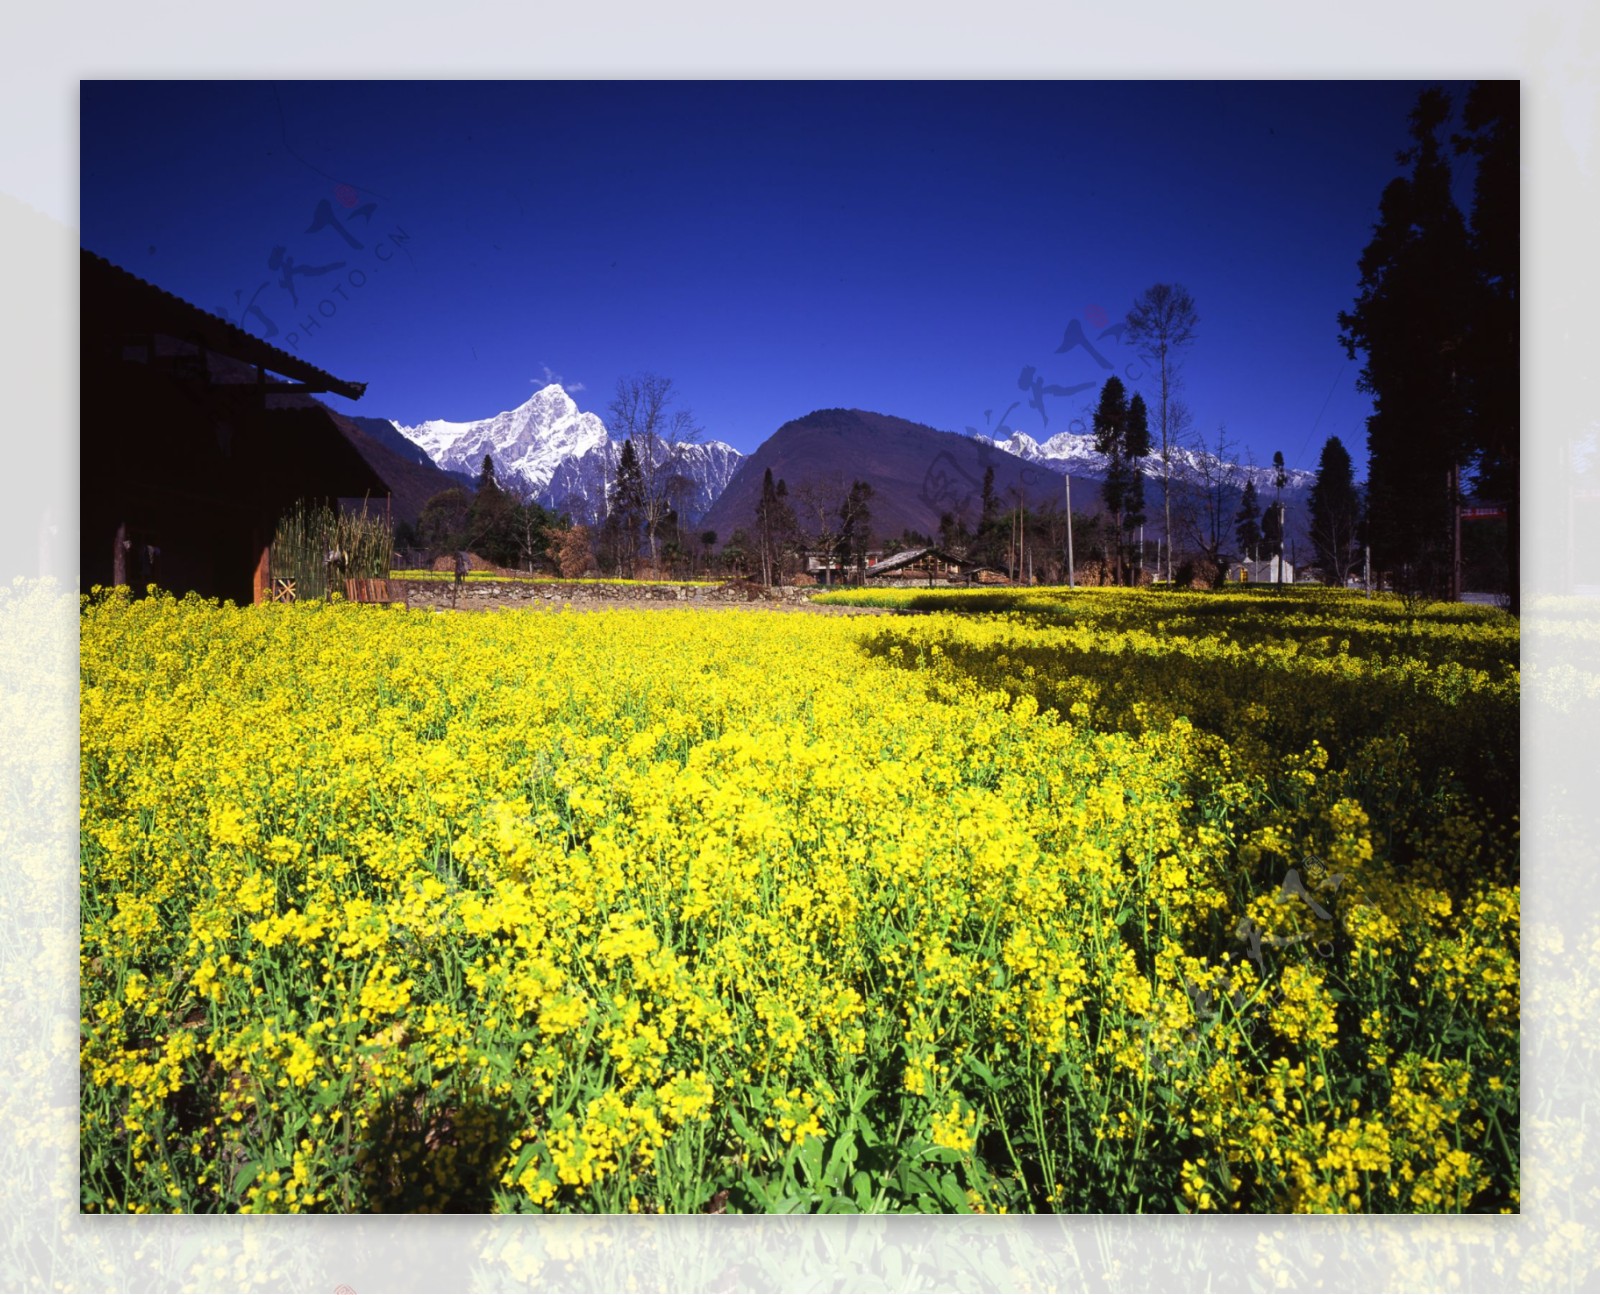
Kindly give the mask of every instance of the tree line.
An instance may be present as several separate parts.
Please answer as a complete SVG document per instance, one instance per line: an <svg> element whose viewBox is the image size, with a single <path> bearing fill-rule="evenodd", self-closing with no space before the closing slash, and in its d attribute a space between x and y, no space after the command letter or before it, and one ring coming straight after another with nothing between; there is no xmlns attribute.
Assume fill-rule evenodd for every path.
<svg viewBox="0 0 1600 1295"><path fill-rule="evenodd" d="M501 483L491 456L486 454L473 488L454 487L429 498L416 524L397 527L395 546L416 561L427 561L444 554L467 550L500 567L575 577L590 575L634 577L646 573L690 578L716 571L715 535L691 531L681 519L680 501L689 483L675 468L677 451L701 435L690 408L680 403L670 378L648 373L619 378L609 410L609 431L621 441L614 458L608 446L596 516L577 521L569 510L555 511Z"/></svg>
<svg viewBox="0 0 1600 1295"><path fill-rule="evenodd" d="M1519 89L1514 81L1484 81L1473 84L1462 106L1461 129L1445 137L1455 106L1440 88L1422 91L1409 118L1410 145L1395 158L1405 172L1385 187L1373 236L1359 260L1360 293L1352 309L1339 314L1340 340L1350 358L1363 357L1359 388L1373 397L1374 411L1367 422L1368 473L1365 534L1375 562L1401 589L1438 596L1457 588L1456 511L1470 482L1481 497L1504 505L1508 516L1500 534L1500 556L1512 611L1519 610L1520 459L1519 454ZM1470 207L1464 214L1452 196L1451 154L1476 165Z"/></svg>

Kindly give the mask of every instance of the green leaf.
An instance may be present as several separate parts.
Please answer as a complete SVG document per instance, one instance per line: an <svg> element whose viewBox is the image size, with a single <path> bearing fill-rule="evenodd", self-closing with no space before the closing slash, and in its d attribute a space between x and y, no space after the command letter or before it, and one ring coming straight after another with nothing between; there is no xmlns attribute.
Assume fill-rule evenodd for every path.
<svg viewBox="0 0 1600 1295"><path fill-rule="evenodd" d="M870 1209L875 1202L877 1194L875 1190L870 1176L863 1170L857 1170L851 1178L851 1185L855 1201L862 1210Z"/></svg>
<svg viewBox="0 0 1600 1295"><path fill-rule="evenodd" d="M538 1144L530 1141L520 1151L511 1173L513 1178L520 1176L538 1150Z"/></svg>
<svg viewBox="0 0 1600 1295"><path fill-rule="evenodd" d="M772 1212L771 1194L764 1183L746 1172L741 1179L741 1184L744 1190L762 1212Z"/></svg>
<svg viewBox="0 0 1600 1295"><path fill-rule="evenodd" d="M841 1137L836 1140L822 1179L823 1186L836 1190L841 1189L857 1159L854 1137Z"/></svg>
<svg viewBox="0 0 1600 1295"><path fill-rule="evenodd" d="M745 1142L754 1150L765 1151L765 1140L757 1134L745 1120L736 1108L729 1111L731 1121L736 1131Z"/></svg>
<svg viewBox="0 0 1600 1295"><path fill-rule="evenodd" d="M957 1213L971 1213L971 1207L965 1192L952 1172L947 1171L939 1178L939 1190L941 1198Z"/></svg>
<svg viewBox="0 0 1600 1295"><path fill-rule="evenodd" d="M989 1067L974 1057L968 1057L966 1061L967 1068L991 1091L998 1091L1003 1087L1002 1083Z"/></svg>
<svg viewBox="0 0 1600 1295"><path fill-rule="evenodd" d="M821 1181L823 1173L823 1164L824 1144L821 1138L807 1137L798 1149L797 1162L805 1174L807 1186L815 1186Z"/></svg>

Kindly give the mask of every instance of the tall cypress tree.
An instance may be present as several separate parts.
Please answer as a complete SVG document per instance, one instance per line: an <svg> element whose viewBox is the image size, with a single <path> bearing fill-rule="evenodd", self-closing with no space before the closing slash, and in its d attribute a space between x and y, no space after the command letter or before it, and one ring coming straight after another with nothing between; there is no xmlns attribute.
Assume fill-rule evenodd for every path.
<svg viewBox="0 0 1600 1295"><path fill-rule="evenodd" d="M631 438L624 440L618 462L615 481L610 495L607 527L616 550L618 565L631 575L638 555L640 529L644 521L645 495L642 470Z"/></svg>
<svg viewBox="0 0 1600 1295"><path fill-rule="evenodd" d="M839 530L838 553L842 568L855 567L858 584L864 577L866 553L870 543L871 500L874 492L870 484L859 480L854 480L839 507Z"/></svg>
<svg viewBox="0 0 1600 1295"><path fill-rule="evenodd" d="M1143 398L1136 394L1129 402L1125 386L1119 378L1111 377L1104 384L1094 418L1095 449L1109 459L1101 493L1111 518L1116 544L1114 563L1116 583L1123 583L1123 550L1128 532L1144 522L1143 478L1136 460L1150 453L1148 417Z"/></svg>
<svg viewBox="0 0 1600 1295"><path fill-rule="evenodd" d="M1450 98L1440 90L1423 91L1410 117L1411 147L1396 156L1410 172L1390 182L1382 196L1379 221L1360 260L1360 293L1353 310L1340 313L1340 340L1353 360L1359 351L1366 357L1357 386L1374 397L1374 411L1368 420L1368 524L1374 559L1381 569L1408 573L1410 585L1439 591L1446 583L1451 511L1450 472L1467 457L1466 383L1463 373L1465 326L1473 288L1466 226L1450 195L1450 170L1438 136L1451 111Z"/></svg>
<svg viewBox="0 0 1600 1295"><path fill-rule="evenodd" d="M1332 436L1324 444L1309 502L1311 544L1325 584L1342 585L1351 565L1360 510L1359 498L1354 481L1351 457L1337 436Z"/></svg>
<svg viewBox="0 0 1600 1295"><path fill-rule="evenodd" d="M755 528L760 555L761 577L764 584L771 585L777 582L781 572L781 558L784 545L794 530L794 514L788 499L786 483L781 478L775 481L770 467L765 470L761 496L756 509Z"/></svg>
<svg viewBox="0 0 1600 1295"><path fill-rule="evenodd" d="M1242 496L1240 508L1235 518L1235 535L1242 555L1255 560L1262 541L1260 522L1261 508L1258 493L1253 479L1247 479Z"/></svg>

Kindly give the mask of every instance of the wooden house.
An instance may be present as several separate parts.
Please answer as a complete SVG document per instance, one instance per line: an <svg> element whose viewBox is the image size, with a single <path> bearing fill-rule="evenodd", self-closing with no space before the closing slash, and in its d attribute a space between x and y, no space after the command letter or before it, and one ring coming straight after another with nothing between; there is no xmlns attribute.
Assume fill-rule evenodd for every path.
<svg viewBox="0 0 1600 1295"><path fill-rule="evenodd" d="M140 590L148 584L243 602L252 599L264 574L266 551L278 519L298 500L386 499L390 488L335 424L333 414L308 396L326 391L359 400L366 384L345 381L85 250L81 254L80 586L124 584Z"/></svg>
<svg viewBox="0 0 1600 1295"><path fill-rule="evenodd" d="M877 562L866 569L866 579L875 585L893 587L910 586L933 587L970 584L989 573L989 569L947 553L933 546L922 546L904 550Z"/></svg>

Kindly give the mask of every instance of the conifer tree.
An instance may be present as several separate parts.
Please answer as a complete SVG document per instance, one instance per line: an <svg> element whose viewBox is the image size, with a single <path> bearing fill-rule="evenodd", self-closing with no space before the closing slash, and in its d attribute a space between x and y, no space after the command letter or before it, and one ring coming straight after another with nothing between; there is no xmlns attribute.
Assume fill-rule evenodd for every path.
<svg viewBox="0 0 1600 1295"><path fill-rule="evenodd" d="M1109 459L1101 493L1111 520L1116 549L1114 559L1115 581L1123 583L1123 552L1128 532L1144 522L1143 476L1136 461L1150 452L1148 418L1143 398L1136 394L1129 402L1125 386L1119 378L1113 377L1106 380L1094 418L1095 449Z"/></svg>
<svg viewBox="0 0 1600 1295"><path fill-rule="evenodd" d="M617 465L616 478L609 497L609 509L606 525L618 568L632 574L638 557L640 529L644 521L645 502L643 475L631 438L624 440Z"/></svg>
<svg viewBox="0 0 1600 1295"><path fill-rule="evenodd" d="M1331 436L1324 444L1309 502L1311 544L1325 583L1342 586L1352 564L1360 507L1359 497L1354 481L1351 457L1337 436Z"/></svg>
<svg viewBox="0 0 1600 1295"><path fill-rule="evenodd" d="M1449 97L1437 88L1422 92L1410 117L1411 146L1396 157L1410 172L1391 181L1382 195L1379 220L1360 260L1360 293L1353 310L1340 313L1341 341L1350 357L1365 356L1357 387L1373 397L1374 411L1368 420L1368 524L1375 565L1395 572L1405 587L1439 592L1443 587L1452 498L1451 475L1468 453L1463 344L1474 291L1466 225L1450 194L1450 170L1438 135L1452 111Z"/></svg>
<svg viewBox="0 0 1600 1295"><path fill-rule="evenodd" d="M1247 479L1242 495L1240 508L1235 518L1235 534L1240 550L1240 556L1255 560L1262 541L1260 522L1260 503L1258 493L1253 479Z"/></svg>

